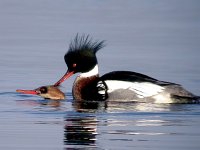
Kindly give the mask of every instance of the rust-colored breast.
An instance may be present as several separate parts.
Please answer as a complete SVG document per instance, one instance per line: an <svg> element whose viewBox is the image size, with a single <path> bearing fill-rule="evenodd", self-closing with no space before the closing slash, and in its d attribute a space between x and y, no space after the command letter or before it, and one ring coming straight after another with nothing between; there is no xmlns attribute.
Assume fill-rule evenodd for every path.
<svg viewBox="0 0 200 150"><path fill-rule="evenodd" d="M90 77L77 77L74 83L73 88L73 92L72 90L74 98L74 99L79 100L90 100L93 95L96 94L95 91L96 86L95 86L99 78L97 77L99 76L94 76Z"/></svg>

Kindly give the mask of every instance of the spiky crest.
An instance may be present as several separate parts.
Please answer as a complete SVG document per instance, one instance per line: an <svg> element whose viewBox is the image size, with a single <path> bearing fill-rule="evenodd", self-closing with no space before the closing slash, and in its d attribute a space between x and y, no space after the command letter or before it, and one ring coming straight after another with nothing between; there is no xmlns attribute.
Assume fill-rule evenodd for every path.
<svg viewBox="0 0 200 150"><path fill-rule="evenodd" d="M104 40L102 41L93 41L93 39L88 35L84 35L86 34L81 35L77 34L74 40L72 40L69 47L69 51L68 52L76 51L91 50L93 53L94 51L94 54L99 50L105 46L105 42Z"/></svg>

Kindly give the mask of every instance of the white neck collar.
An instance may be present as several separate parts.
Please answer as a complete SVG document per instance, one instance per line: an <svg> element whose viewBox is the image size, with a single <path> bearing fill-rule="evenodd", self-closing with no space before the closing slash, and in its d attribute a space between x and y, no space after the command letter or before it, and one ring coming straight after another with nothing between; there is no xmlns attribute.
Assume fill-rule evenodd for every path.
<svg viewBox="0 0 200 150"><path fill-rule="evenodd" d="M78 76L83 77L89 77L93 76L98 75L99 71L98 73L98 65L96 65L93 69L85 73L82 73Z"/></svg>

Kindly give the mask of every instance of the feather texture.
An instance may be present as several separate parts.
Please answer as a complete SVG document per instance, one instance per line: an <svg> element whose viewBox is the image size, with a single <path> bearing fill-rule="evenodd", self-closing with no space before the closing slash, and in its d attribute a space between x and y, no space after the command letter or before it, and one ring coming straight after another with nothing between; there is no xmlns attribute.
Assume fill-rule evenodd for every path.
<svg viewBox="0 0 200 150"><path fill-rule="evenodd" d="M77 34L75 38L73 38L75 39L71 41L69 48L69 52L72 51L77 51L90 50L94 52L95 53L99 50L105 46L105 42L104 40L102 41L97 41L99 40L93 41L93 39L88 35L84 35L86 34L81 35Z"/></svg>

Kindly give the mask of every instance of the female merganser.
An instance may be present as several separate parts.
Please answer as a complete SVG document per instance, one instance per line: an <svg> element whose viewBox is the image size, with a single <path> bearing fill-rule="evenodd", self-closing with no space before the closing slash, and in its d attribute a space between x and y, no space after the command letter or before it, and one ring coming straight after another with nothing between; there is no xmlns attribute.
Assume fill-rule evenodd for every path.
<svg viewBox="0 0 200 150"><path fill-rule="evenodd" d="M65 55L64 58L68 68L68 70L66 73L54 86L59 86L61 83L74 74L80 72L80 74L75 80L72 91L74 99L79 100L95 100L99 101L106 100L120 100L142 102L165 103L192 103L200 98L184 89L181 85L169 82L161 81L139 73L127 71L114 71L106 74L99 78L98 65L96 55L97 51L104 47L104 41L94 41L87 35L80 36L77 34L75 38L71 43L68 51Z"/></svg>
<svg viewBox="0 0 200 150"><path fill-rule="evenodd" d="M34 90L23 90L19 89L15 91L21 93L26 94L38 95L46 99L61 100L65 99L65 95L64 94L61 90L56 87L52 85L48 85L50 86L42 86Z"/></svg>

